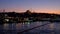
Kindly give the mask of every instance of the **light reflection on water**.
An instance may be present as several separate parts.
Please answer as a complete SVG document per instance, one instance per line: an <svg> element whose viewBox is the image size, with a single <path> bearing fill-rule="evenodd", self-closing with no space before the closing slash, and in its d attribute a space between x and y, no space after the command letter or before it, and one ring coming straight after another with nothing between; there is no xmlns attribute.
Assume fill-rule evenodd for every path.
<svg viewBox="0 0 60 34"><path fill-rule="evenodd" d="M5 30L13 30L17 32L20 31L20 32L24 30L28 29L42 25L48 23L49 23L51 22L44 21L46 22L31 22L19 23L7 24L6 23L2 25L2 28ZM34 29L29 31L30 33L35 32L39 33L40 30L60 30L60 26L59 28L60 24L58 23L51 23L52 24L48 24L44 26ZM52 32L50 33L55 33L53 32Z"/></svg>

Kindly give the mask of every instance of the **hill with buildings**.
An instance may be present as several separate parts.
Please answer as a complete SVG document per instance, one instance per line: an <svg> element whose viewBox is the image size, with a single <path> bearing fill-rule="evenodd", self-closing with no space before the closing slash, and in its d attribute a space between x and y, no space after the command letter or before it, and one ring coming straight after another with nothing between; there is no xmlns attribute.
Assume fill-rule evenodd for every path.
<svg viewBox="0 0 60 34"><path fill-rule="evenodd" d="M0 23L15 23L26 22L31 21L29 22L38 21L52 21L50 20L55 21L60 21L59 18L60 20L60 15L59 14L55 14L43 13L31 13L28 9L27 11L22 13L10 12L0 12Z"/></svg>

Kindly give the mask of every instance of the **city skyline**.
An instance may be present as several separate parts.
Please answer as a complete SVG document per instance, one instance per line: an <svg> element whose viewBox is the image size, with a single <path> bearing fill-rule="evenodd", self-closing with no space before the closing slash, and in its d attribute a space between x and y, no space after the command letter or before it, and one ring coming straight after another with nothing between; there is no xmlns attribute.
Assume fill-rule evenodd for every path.
<svg viewBox="0 0 60 34"><path fill-rule="evenodd" d="M60 14L60 3L59 5L60 1L60 0L0 0L0 10L4 10L5 8L6 12L13 12L11 11L20 12L24 12L29 9L30 10L33 12L42 13L51 13Z"/></svg>

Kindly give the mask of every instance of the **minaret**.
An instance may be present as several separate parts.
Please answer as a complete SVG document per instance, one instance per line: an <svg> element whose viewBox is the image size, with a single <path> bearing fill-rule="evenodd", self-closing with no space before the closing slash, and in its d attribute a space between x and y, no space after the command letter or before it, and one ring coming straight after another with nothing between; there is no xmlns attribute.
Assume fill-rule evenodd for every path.
<svg viewBox="0 0 60 34"><path fill-rule="evenodd" d="M0 10L1 13L3 11L1 10Z"/></svg>
<svg viewBox="0 0 60 34"><path fill-rule="evenodd" d="M5 9L2 11L5 12Z"/></svg>

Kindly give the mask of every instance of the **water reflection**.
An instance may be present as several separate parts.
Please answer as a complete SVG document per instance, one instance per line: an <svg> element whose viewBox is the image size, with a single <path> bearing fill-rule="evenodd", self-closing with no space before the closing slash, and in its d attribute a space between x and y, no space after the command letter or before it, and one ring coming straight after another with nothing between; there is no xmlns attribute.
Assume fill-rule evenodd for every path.
<svg viewBox="0 0 60 34"><path fill-rule="evenodd" d="M59 30L60 31L60 23L50 23L51 22L45 21L45 22L25 22L25 23L12 23L12 24L7 24L6 22L5 24L2 25L0 25L0 31L2 28L4 30L7 31L7 30L13 31L14 30L15 34L16 32L20 32L31 28L36 27L47 23L50 23L50 24L47 24L48 25L42 26L42 27L39 27L29 31L30 33L36 33L37 32L37 33L45 32L47 31L51 33L54 33L54 32L50 32L50 31L54 30L55 32ZM43 30L45 30L43 31ZM1 27L2 26L2 27ZM56 30L56 31L55 30Z"/></svg>
<svg viewBox="0 0 60 34"><path fill-rule="evenodd" d="M54 30L54 26L55 28L54 24L56 23L51 23L50 25L49 23L49 28L50 30Z"/></svg>
<svg viewBox="0 0 60 34"><path fill-rule="evenodd" d="M5 23L6 24L3 24L5 30L6 30L10 29L8 28L9 24Z"/></svg>

